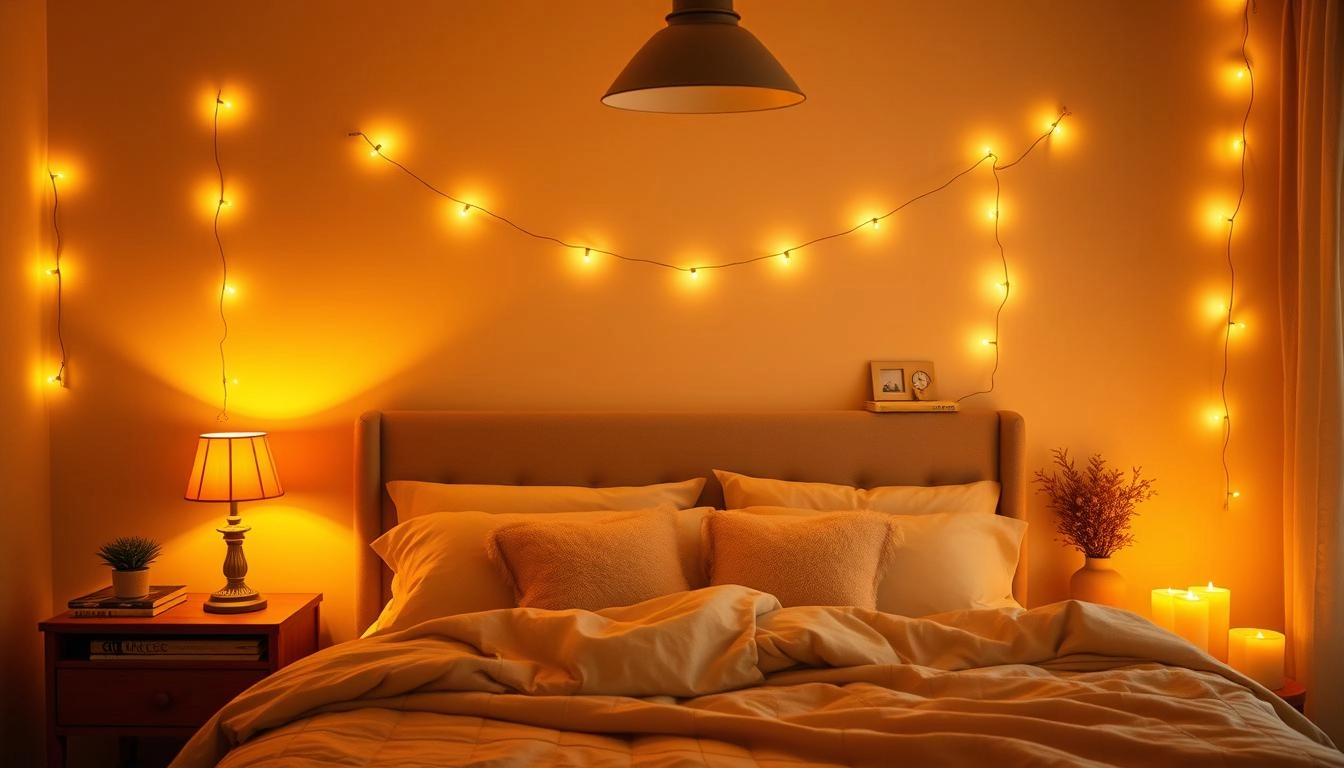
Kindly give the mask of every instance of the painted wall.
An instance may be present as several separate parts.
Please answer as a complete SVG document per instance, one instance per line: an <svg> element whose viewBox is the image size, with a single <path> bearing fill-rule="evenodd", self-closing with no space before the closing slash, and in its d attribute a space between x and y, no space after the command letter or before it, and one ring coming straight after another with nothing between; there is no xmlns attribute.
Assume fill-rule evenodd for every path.
<svg viewBox="0 0 1344 768"><path fill-rule="evenodd" d="M0 252L0 406L0 513L6 529L0 539L0 574L11 587L0 592L0 751L12 765L37 765L41 759L43 680L39 663L42 642L36 624L49 615L51 604L51 527L44 348L47 337L45 308L52 283L43 272L50 264L50 180L46 173L46 88L45 3L40 0L14 0L0 5L0 117L6 137L0 148Z"/></svg>
<svg viewBox="0 0 1344 768"><path fill-rule="evenodd" d="M1116 557L1140 609L1150 588L1215 581L1233 588L1233 624L1282 627L1279 374L1273 226L1276 12L1263 3L1252 21L1257 83L1245 201L1232 249L1240 330L1228 350L1227 400L1234 417L1225 463L1242 497L1226 510L1221 404L1229 279L1226 213L1239 195L1239 155L1229 149L1247 106L1248 88L1228 74L1240 62L1241 4L1217 1L849 3L839 12L802 0L739 2L746 26L770 46L809 95L799 108L726 117L629 114L601 106L600 93L667 12L663 0L483 3L236 2L225 5L149 0L112 4L50 2L50 147L74 175L68 196L70 384L51 409L56 601L108 581L90 553L110 536L140 532L166 540L157 578L207 590L220 586L222 508L180 500L197 433L224 428L269 430L288 495L243 506L252 584L262 591L320 590L330 640L353 637L350 556L352 423L372 408L802 409L862 407L871 359L932 358L944 397L990 389L962 406L1013 409L1026 415L1033 464L1044 468L1054 446L1144 469L1161 494L1141 508L1137 544ZM1063 131L999 174L1001 254L990 217L997 183L987 164L869 229L745 267L685 273L564 249L448 203L347 135L360 129L436 188L555 238L682 266L739 261L847 229L942 185L993 148L1007 165L1031 145L1066 104ZM1059 600L1082 557L1057 543L1041 497L1032 498L1032 602ZM220 90L233 106L218 116L218 154L228 200L215 241L214 97ZM1013 286L992 346L1004 261ZM237 293L224 299L225 337L218 296L225 263Z"/></svg>

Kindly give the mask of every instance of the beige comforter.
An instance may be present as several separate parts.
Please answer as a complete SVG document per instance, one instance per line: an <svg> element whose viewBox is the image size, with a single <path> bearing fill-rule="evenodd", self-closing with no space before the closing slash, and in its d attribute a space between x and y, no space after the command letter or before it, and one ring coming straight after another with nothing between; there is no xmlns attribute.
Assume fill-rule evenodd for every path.
<svg viewBox="0 0 1344 768"><path fill-rule="evenodd" d="M400 632L336 645L282 670L227 704L186 746L172 766L286 766L633 765L796 766L800 765L911 766L1127 765L1138 766L1344 766L1344 758L1311 723L1263 688L1132 613L1071 601L1027 611L969 611L916 620L855 609L807 607L781 609L773 596L725 585L598 613L503 610L443 618Z"/></svg>

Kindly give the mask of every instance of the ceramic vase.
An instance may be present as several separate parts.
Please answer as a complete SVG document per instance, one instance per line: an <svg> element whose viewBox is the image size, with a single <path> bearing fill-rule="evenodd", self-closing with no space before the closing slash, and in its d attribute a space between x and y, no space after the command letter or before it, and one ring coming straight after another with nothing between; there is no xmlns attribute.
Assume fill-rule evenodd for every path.
<svg viewBox="0 0 1344 768"><path fill-rule="evenodd" d="M150 584L150 569L145 569L123 571L119 570L112 570L112 582L115 596L119 598L139 598L148 595Z"/></svg>
<svg viewBox="0 0 1344 768"><path fill-rule="evenodd" d="M1070 594L1073 599L1119 607L1124 605L1126 594L1126 583L1124 577L1114 568L1110 558L1101 558L1087 557L1082 567L1074 572L1070 580Z"/></svg>

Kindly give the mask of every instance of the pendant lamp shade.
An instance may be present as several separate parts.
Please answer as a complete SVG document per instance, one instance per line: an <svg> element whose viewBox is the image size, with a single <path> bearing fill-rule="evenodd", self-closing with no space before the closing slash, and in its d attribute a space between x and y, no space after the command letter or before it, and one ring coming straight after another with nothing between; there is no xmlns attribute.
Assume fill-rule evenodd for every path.
<svg viewBox="0 0 1344 768"><path fill-rule="evenodd" d="M667 26L653 35L619 74L601 101L609 106L634 111L707 114L777 109L801 103L806 97L780 63L754 35L738 24L740 15L733 10L732 0L673 0L673 11L666 16Z"/></svg>

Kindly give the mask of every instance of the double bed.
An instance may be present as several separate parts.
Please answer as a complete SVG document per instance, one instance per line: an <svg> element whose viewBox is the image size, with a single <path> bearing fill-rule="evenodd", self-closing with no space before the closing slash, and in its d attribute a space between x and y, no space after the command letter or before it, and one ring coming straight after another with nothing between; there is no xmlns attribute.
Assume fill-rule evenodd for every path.
<svg viewBox="0 0 1344 768"><path fill-rule="evenodd" d="M856 411L729 413L616 413L392 411L364 414L355 427L356 613L362 638L327 648L272 675L224 707L182 750L173 766L648 766L1283 765L1344 766L1344 757L1320 730L1268 690L1137 615L1075 600L1027 609L1025 427L1020 415L1005 411L881 414Z"/></svg>

